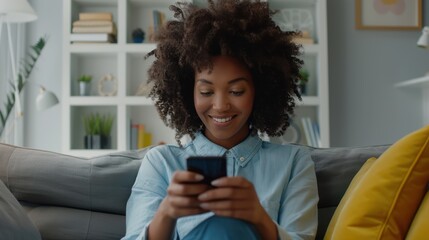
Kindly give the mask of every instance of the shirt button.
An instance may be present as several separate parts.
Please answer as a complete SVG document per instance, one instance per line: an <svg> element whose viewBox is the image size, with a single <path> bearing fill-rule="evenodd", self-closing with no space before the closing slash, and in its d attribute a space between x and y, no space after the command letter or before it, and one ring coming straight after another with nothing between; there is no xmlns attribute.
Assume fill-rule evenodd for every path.
<svg viewBox="0 0 429 240"><path fill-rule="evenodd" d="M245 158L244 157L240 157L239 160L241 161L245 161Z"/></svg>

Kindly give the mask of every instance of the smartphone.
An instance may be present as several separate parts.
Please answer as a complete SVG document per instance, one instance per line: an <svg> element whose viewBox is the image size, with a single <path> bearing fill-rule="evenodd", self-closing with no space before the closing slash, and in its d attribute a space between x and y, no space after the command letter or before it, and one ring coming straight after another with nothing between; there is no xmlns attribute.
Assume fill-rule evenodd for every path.
<svg viewBox="0 0 429 240"><path fill-rule="evenodd" d="M223 156L192 156L187 158L187 170L198 173L204 176L204 178L201 182L206 184L211 185L210 183L214 180L218 178L226 176L226 158Z"/></svg>

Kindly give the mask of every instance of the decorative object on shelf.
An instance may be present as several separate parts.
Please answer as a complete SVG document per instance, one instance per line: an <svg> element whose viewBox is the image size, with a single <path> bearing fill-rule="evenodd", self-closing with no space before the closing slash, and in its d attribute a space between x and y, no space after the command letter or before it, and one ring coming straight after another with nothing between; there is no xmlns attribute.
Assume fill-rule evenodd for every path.
<svg viewBox="0 0 429 240"><path fill-rule="evenodd" d="M40 90L38 95L36 99L36 106L37 110L41 111L49 108L59 103L59 101L57 97L53 92L49 91L48 91L42 86L40 86Z"/></svg>
<svg viewBox="0 0 429 240"><path fill-rule="evenodd" d="M147 82L142 82L139 86L137 90L135 95L138 96L149 96L149 94L154 85L153 82L145 83Z"/></svg>
<svg viewBox="0 0 429 240"><path fill-rule="evenodd" d="M11 85L12 87L11 91L6 94L6 102L4 103L5 109L1 110L0 108L0 138L7 137L3 135L3 131L5 130L6 124L14 107L16 107L16 111L20 111L18 105L16 105L19 99L19 94L17 99L16 92L20 93L23 89L26 83L28 78L31 73L45 46L46 42L46 38L42 36L35 44L30 47L31 51L27 55L27 59L24 61L20 61L21 65L18 72L16 76L15 74L17 80L11 81ZM22 111L20 116L24 116L23 115ZM14 81L16 81L16 86L14 82Z"/></svg>
<svg viewBox="0 0 429 240"><path fill-rule="evenodd" d="M294 42L301 44L314 44L314 40L311 36L314 31L314 22L312 13L309 9L291 8L286 8L288 9L283 9L278 12L273 18L282 31L297 31L302 32L300 36L294 38Z"/></svg>
<svg viewBox="0 0 429 240"><path fill-rule="evenodd" d="M145 38L145 32L140 28L136 28L138 29L133 30L132 34L133 42L136 43L143 43Z"/></svg>
<svg viewBox="0 0 429 240"><path fill-rule="evenodd" d="M409 30L420 29L422 26L422 0L407 0L409 1L401 0L392 1L376 0L371 1L361 0L355 0L356 18L356 29L363 29L386 30Z"/></svg>
<svg viewBox="0 0 429 240"><path fill-rule="evenodd" d="M298 83L299 87L299 92L300 90L301 95L307 95L307 91L306 86L308 82L309 78L309 73L307 69L303 68L301 68L299 72L299 74L300 78Z"/></svg>
<svg viewBox="0 0 429 240"><path fill-rule="evenodd" d="M82 96L89 96L90 94L91 86L90 84L92 80L92 77L93 76L84 74L85 75L81 75L78 79L79 85L79 95Z"/></svg>
<svg viewBox="0 0 429 240"><path fill-rule="evenodd" d="M282 136L274 137L270 137L265 133L258 133L258 134L262 140L280 144L300 143L301 139L301 132L299 126L292 121L291 121L290 125Z"/></svg>
<svg viewBox="0 0 429 240"><path fill-rule="evenodd" d="M103 116L98 113L94 113L83 117L83 121L85 129L85 134L84 141L85 149L111 149L111 136L110 136L114 118L112 115L103 115Z"/></svg>
<svg viewBox="0 0 429 240"><path fill-rule="evenodd" d="M117 80L111 73L107 74L100 79L98 83L98 92L100 96L116 96L117 92Z"/></svg>

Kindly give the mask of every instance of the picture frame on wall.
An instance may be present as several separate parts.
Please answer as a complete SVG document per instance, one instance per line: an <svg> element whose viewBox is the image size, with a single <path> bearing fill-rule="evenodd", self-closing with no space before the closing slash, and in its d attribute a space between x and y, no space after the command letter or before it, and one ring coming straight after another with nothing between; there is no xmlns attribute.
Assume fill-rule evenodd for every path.
<svg viewBox="0 0 429 240"><path fill-rule="evenodd" d="M357 29L392 30L420 30L422 27L422 0L355 0L355 21Z"/></svg>

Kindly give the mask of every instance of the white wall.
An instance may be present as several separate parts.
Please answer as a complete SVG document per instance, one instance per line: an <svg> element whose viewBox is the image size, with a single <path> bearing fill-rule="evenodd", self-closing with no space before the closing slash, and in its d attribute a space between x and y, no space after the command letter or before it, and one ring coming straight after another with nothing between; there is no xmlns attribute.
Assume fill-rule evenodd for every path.
<svg viewBox="0 0 429 240"><path fill-rule="evenodd" d="M354 1L334 0L328 0L328 23L330 94L331 146L353 146L391 143L409 132L422 126L422 108L420 92L394 88L395 83L422 75L429 70L429 51L417 48L415 44L421 31L372 31L354 30ZM27 44L33 43L41 36L47 34L49 38L47 45L31 77L27 92L26 105L25 146L57 151L61 151L61 111L60 106L56 106L43 112L36 112L34 100L37 94L37 83L43 84L50 90L54 91L61 100L62 22L62 0L29 0L39 17L37 21L28 25L28 39ZM429 8L426 3L424 7L424 16L429 16ZM429 24L428 18L424 23Z"/></svg>
<svg viewBox="0 0 429 240"><path fill-rule="evenodd" d="M30 77L28 84L25 88L25 124L24 145L30 147L56 151L61 151L61 104L57 105L49 109L39 112L36 109L35 100L38 93L39 84L45 86L47 90L54 92L61 102L62 62L62 7L63 1L59 0L31 0L29 1L38 16L37 21L27 24L27 40L26 45L28 46L35 43L39 38L46 35L48 39L47 43Z"/></svg>

